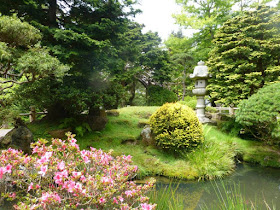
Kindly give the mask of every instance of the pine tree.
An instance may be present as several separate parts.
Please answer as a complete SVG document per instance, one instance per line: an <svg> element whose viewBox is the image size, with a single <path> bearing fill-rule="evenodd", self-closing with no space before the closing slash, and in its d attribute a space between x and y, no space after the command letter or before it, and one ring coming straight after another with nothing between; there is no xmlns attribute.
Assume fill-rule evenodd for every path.
<svg viewBox="0 0 280 210"><path fill-rule="evenodd" d="M218 31L213 42L215 46L211 52L208 64L210 73L212 74L212 78L208 87L212 100L217 103L221 103L225 105L237 105L242 99L246 99L267 83L273 82L279 80L280 64L280 16L276 9L260 6L254 11L248 11L227 21Z"/></svg>

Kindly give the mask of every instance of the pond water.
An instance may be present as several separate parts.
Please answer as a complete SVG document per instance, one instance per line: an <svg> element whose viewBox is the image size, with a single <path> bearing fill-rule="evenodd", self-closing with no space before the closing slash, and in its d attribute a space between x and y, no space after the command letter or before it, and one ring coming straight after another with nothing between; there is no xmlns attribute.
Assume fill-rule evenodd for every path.
<svg viewBox="0 0 280 210"><path fill-rule="evenodd" d="M253 202L256 209L267 209L265 202L271 207L275 207L275 209L280 209L280 169L268 168L244 164L239 164L233 174L221 180L209 181L204 181L196 182L198 181L186 182L172 182L173 189L177 187L176 196L184 200L184 209L201 209L201 207L206 205L210 209L215 209L215 207L219 201L217 194L217 188L221 191L223 197L227 196L232 196L234 186L239 186L241 193L245 199L245 202L249 204ZM170 184L170 180L158 177L157 180L157 190L166 187ZM225 185L225 191L223 188Z"/></svg>

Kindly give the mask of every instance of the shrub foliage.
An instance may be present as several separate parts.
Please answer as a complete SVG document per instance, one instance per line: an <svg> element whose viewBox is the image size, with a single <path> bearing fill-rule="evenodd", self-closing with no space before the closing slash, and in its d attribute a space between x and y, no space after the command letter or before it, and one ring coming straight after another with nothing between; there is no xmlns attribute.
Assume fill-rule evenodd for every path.
<svg viewBox="0 0 280 210"><path fill-rule="evenodd" d="M242 101L239 105L239 109L236 113L236 121L247 128L255 137L268 143L280 143L280 122L279 118L280 108L280 93L279 91L280 87L280 83L274 83L263 88L259 90L256 94L252 95L249 99Z"/></svg>
<svg viewBox="0 0 280 210"><path fill-rule="evenodd" d="M208 62L209 72L213 75L209 82L208 89L212 99L217 103L221 103L226 106L231 105L238 105L242 99L246 99L256 92L266 84L275 81L279 81L280 47L280 30L279 26L280 22L279 12L274 8L260 6L257 10L244 12L244 13L228 20L218 31L213 42L215 46L210 53L210 57Z"/></svg>
<svg viewBox="0 0 280 210"><path fill-rule="evenodd" d="M177 97L175 93L167 89L163 88L159 86L150 86L147 90L148 96L147 100L147 104L150 106L160 106L164 104L165 103L169 102L173 102L177 101Z"/></svg>
<svg viewBox="0 0 280 210"><path fill-rule="evenodd" d="M166 103L153 114L150 119L150 125L156 141L158 146L166 150L175 151L175 152L184 150L188 150L196 146L203 141L203 135L202 126L197 117L194 111L190 108L186 106L179 103Z"/></svg>

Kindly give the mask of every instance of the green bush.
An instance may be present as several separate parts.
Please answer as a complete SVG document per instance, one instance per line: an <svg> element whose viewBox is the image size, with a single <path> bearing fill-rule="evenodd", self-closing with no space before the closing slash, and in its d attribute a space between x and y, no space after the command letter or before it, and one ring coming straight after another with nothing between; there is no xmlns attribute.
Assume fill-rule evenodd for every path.
<svg viewBox="0 0 280 210"><path fill-rule="evenodd" d="M179 101L180 104L185 105L193 109L194 110L196 109L197 101L196 96L185 96L184 101Z"/></svg>
<svg viewBox="0 0 280 210"><path fill-rule="evenodd" d="M149 88L148 86L147 93L148 97L147 98L147 104L150 106L160 106L164 104L165 103L169 102L173 102L177 101L177 95L173 92L169 90L159 86L150 86Z"/></svg>
<svg viewBox="0 0 280 210"><path fill-rule="evenodd" d="M217 113L218 111L215 107L207 106L206 105L205 110L206 112L213 113Z"/></svg>
<svg viewBox="0 0 280 210"><path fill-rule="evenodd" d="M255 138L259 139L271 144L280 144L280 121L279 117L280 109L280 82L266 86L261 89L255 94L246 100L244 100L239 104L239 108L236 113L236 121L242 125L248 130L250 131Z"/></svg>
<svg viewBox="0 0 280 210"><path fill-rule="evenodd" d="M193 111L194 110L196 109L197 100L192 100L188 101L179 101L180 104L190 107Z"/></svg>
<svg viewBox="0 0 280 210"><path fill-rule="evenodd" d="M235 118L228 116L223 116L223 120L222 121L218 121L218 123L217 125L219 130L221 130L223 132L227 133L232 136L240 136L242 130L243 133L243 126L236 122ZM249 137L247 136L246 136L247 138Z"/></svg>
<svg viewBox="0 0 280 210"><path fill-rule="evenodd" d="M186 106L179 103L166 103L161 107L151 116L150 121L150 125L156 141L157 145L166 150L177 152L185 150L189 150L193 148L198 146L203 140L203 135L202 126L197 117L194 111L190 108Z"/></svg>

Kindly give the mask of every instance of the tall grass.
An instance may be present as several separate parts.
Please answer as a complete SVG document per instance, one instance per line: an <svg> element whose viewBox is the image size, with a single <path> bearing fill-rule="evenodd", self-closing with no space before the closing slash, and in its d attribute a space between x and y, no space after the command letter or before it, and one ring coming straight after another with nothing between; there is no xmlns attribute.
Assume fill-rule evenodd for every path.
<svg viewBox="0 0 280 210"><path fill-rule="evenodd" d="M216 133L215 128L208 126L204 127L205 138L205 142L199 147L191 153L186 154L186 158L194 169L196 170L198 175L199 175L199 179L209 179L220 178L232 172L235 166L234 158L236 155L236 148L229 137L228 139L225 138L219 139L219 137Z"/></svg>
<svg viewBox="0 0 280 210"><path fill-rule="evenodd" d="M183 193L179 192L180 183L175 184L171 182L163 187L159 185L159 186L152 191L147 195L150 199L150 203L157 203L157 210L184 210L191 209L212 210L257 210L261 209L272 210L276 210L276 206L271 206L264 200L257 198L253 201L248 199L244 196L242 191L240 185L235 183L229 185L225 182L221 180L222 181L212 181L211 183L217 199L210 204L208 203L198 204L201 197L203 193L203 190L193 192L189 195L185 190Z"/></svg>
<svg viewBox="0 0 280 210"><path fill-rule="evenodd" d="M214 203L216 204L209 205L205 204L198 206L203 210L210 210L208 209L217 210L255 210L259 209L276 210L275 206L270 207L264 199L263 201L263 207L261 208L257 205L260 205L260 201L261 200L257 199L254 201L246 199L246 196L244 196L241 190L240 185L235 183L232 185L226 185L225 182L221 181L221 185L219 185L216 181L212 181L212 186L214 190L217 197L217 202Z"/></svg>
<svg viewBox="0 0 280 210"><path fill-rule="evenodd" d="M156 203L157 205L157 210L183 210L185 209L184 198L183 196L176 193L180 183L176 184L178 185L173 185L171 182L170 184L163 188L160 188L158 191L156 188L148 194L148 196L150 199L149 201L152 203Z"/></svg>

